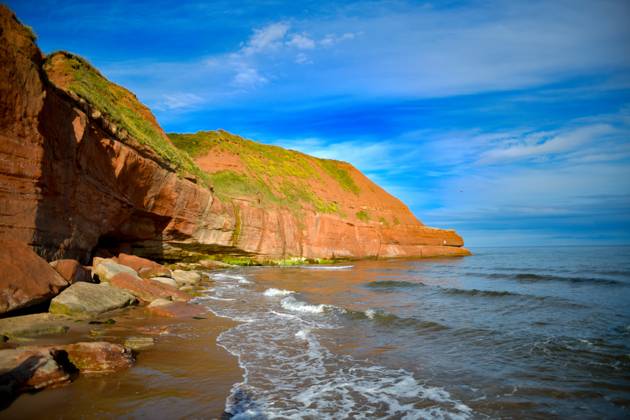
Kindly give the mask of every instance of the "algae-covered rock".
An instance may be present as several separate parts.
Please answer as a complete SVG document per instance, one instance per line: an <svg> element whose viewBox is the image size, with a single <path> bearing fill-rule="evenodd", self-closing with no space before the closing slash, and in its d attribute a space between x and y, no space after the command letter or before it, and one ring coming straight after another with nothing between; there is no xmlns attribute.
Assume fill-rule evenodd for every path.
<svg viewBox="0 0 630 420"><path fill-rule="evenodd" d="M0 335L6 336L10 339L28 338L41 336L65 334L70 328L72 321L65 316L48 313L41 313L0 319Z"/></svg>
<svg viewBox="0 0 630 420"><path fill-rule="evenodd" d="M130 337L125 340L124 346L129 348L135 351L142 350L152 347L155 343L155 340L151 337Z"/></svg>
<svg viewBox="0 0 630 420"><path fill-rule="evenodd" d="M133 295L123 290L104 284L95 284L80 282L69 287L51 301L49 313L60 314L83 317L97 315L112 310L124 307L135 303L136 299Z"/></svg>
<svg viewBox="0 0 630 420"><path fill-rule="evenodd" d="M112 259L107 259L95 257L93 262L92 275L97 277L102 282L108 282L116 275L120 273L127 273L133 275L137 275L136 271L132 268L122 264L117 263Z"/></svg>

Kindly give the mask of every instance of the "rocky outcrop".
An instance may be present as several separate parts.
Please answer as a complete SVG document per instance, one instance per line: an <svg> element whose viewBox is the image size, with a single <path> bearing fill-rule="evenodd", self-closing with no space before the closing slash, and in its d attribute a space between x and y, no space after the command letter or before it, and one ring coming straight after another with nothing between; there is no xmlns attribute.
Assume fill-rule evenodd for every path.
<svg viewBox="0 0 630 420"><path fill-rule="evenodd" d="M123 290L104 284L96 284L80 282L74 284L52 299L50 305L49 312L55 314L67 315L77 317L91 317L109 311L125 307L133 304L137 301L133 295Z"/></svg>
<svg viewBox="0 0 630 420"><path fill-rule="evenodd" d="M216 174L220 157L199 156L196 164L174 147L147 108L140 104L132 93L110 82L84 60L67 53L58 53L44 58L34 42L33 36L6 7L0 6L0 200L0 238L11 238L31 246L47 260L73 258L88 264L96 249L126 251L160 261L175 261L214 253L251 255L266 258L396 257L449 255L466 255L462 240L455 232L429 228L421 224L402 203L385 192L347 164L327 165L323 178L310 180L316 195L304 196L300 209L264 205L254 196L243 197L225 196L213 192L216 179L206 177L203 171ZM346 183L345 172L361 192L344 191L335 177ZM115 118L123 111L132 112L133 118L123 121ZM276 196L281 201L297 191L291 190Z"/></svg>
<svg viewBox="0 0 630 420"><path fill-rule="evenodd" d="M46 302L59 293L68 283L61 275L24 243L13 241L0 241L0 314Z"/></svg>

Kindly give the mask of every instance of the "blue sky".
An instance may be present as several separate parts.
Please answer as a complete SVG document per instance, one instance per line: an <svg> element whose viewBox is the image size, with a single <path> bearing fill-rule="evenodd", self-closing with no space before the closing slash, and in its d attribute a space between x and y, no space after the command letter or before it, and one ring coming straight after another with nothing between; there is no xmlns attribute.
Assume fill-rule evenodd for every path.
<svg viewBox="0 0 630 420"><path fill-rule="evenodd" d="M457 228L470 246L608 244L630 244L630 2L625 0L569 1L273 1L146 1L12 1L7 2L21 20L34 28L44 52L65 49L86 57L111 79L135 92L154 112L166 131L188 132L220 128L263 142L277 144L320 156L350 161L390 192L402 199L423 222L432 226Z"/></svg>

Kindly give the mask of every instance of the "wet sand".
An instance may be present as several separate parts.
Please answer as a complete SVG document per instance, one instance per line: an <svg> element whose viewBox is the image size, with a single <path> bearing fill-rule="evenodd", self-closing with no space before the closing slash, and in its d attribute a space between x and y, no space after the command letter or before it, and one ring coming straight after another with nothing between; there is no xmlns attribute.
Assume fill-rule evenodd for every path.
<svg viewBox="0 0 630 420"><path fill-rule="evenodd" d="M140 307L109 315L102 320L115 319L115 324L97 324L79 323L65 336L36 339L31 344L102 340L122 343L127 336L154 337L155 346L138 352L136 365L127 371L105 375L80 377L68 386L22 395L9 407L0 413L0 418L22 419L39 418L61 419L102 418L221 418L225 405L225 401L232 385L242 380L242 373L235 358L215 344L218 334L235 325L232 321L208 314L205 319L172 319L153 316Z"/></svg>

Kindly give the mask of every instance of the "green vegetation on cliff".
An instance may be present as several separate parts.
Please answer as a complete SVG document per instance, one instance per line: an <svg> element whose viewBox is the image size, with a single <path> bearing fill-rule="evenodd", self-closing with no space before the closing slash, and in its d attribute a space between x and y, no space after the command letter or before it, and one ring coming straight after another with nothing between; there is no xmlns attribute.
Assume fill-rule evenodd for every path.
<svg viewBox="0 0 630 420"><path fill-rule="evenodd" d="M312 188L313 181L321 180L322 175L326 174L340 185L342 189L358 194L360 190L342 162L320 159L295 151L271 145L262 144L234 135L223 130L198 132L194 134L182 134L170 133L169 136L175 146L185 151L195 158L206 156L211 152L217 155L225 154L238 157L243 166L243 173L231 170L222 170L209 174L210 183L219 197L226 199L238 197L255 197L263 204L280 206L299 211L304 204L312 206L316 211L323 213L340 213L339 204L322 199Z"/></svg>
<svg viewBox="0 0 630 420"><path fill-rule="evenodd" d="M123 129L133 138L140 143L149 147L159 156L181 173L194 175L207 183L207 175L199 169L192 159L173 145L169 139L163 132L149 109L140 102L133 93L122 87L113 83L107 79L86 60L69 52L56 52L46 57L44 68L48 77L57 87L74 93L89 103L91 107L97 110L110 122L116 125L118 130Z"/></svg>

